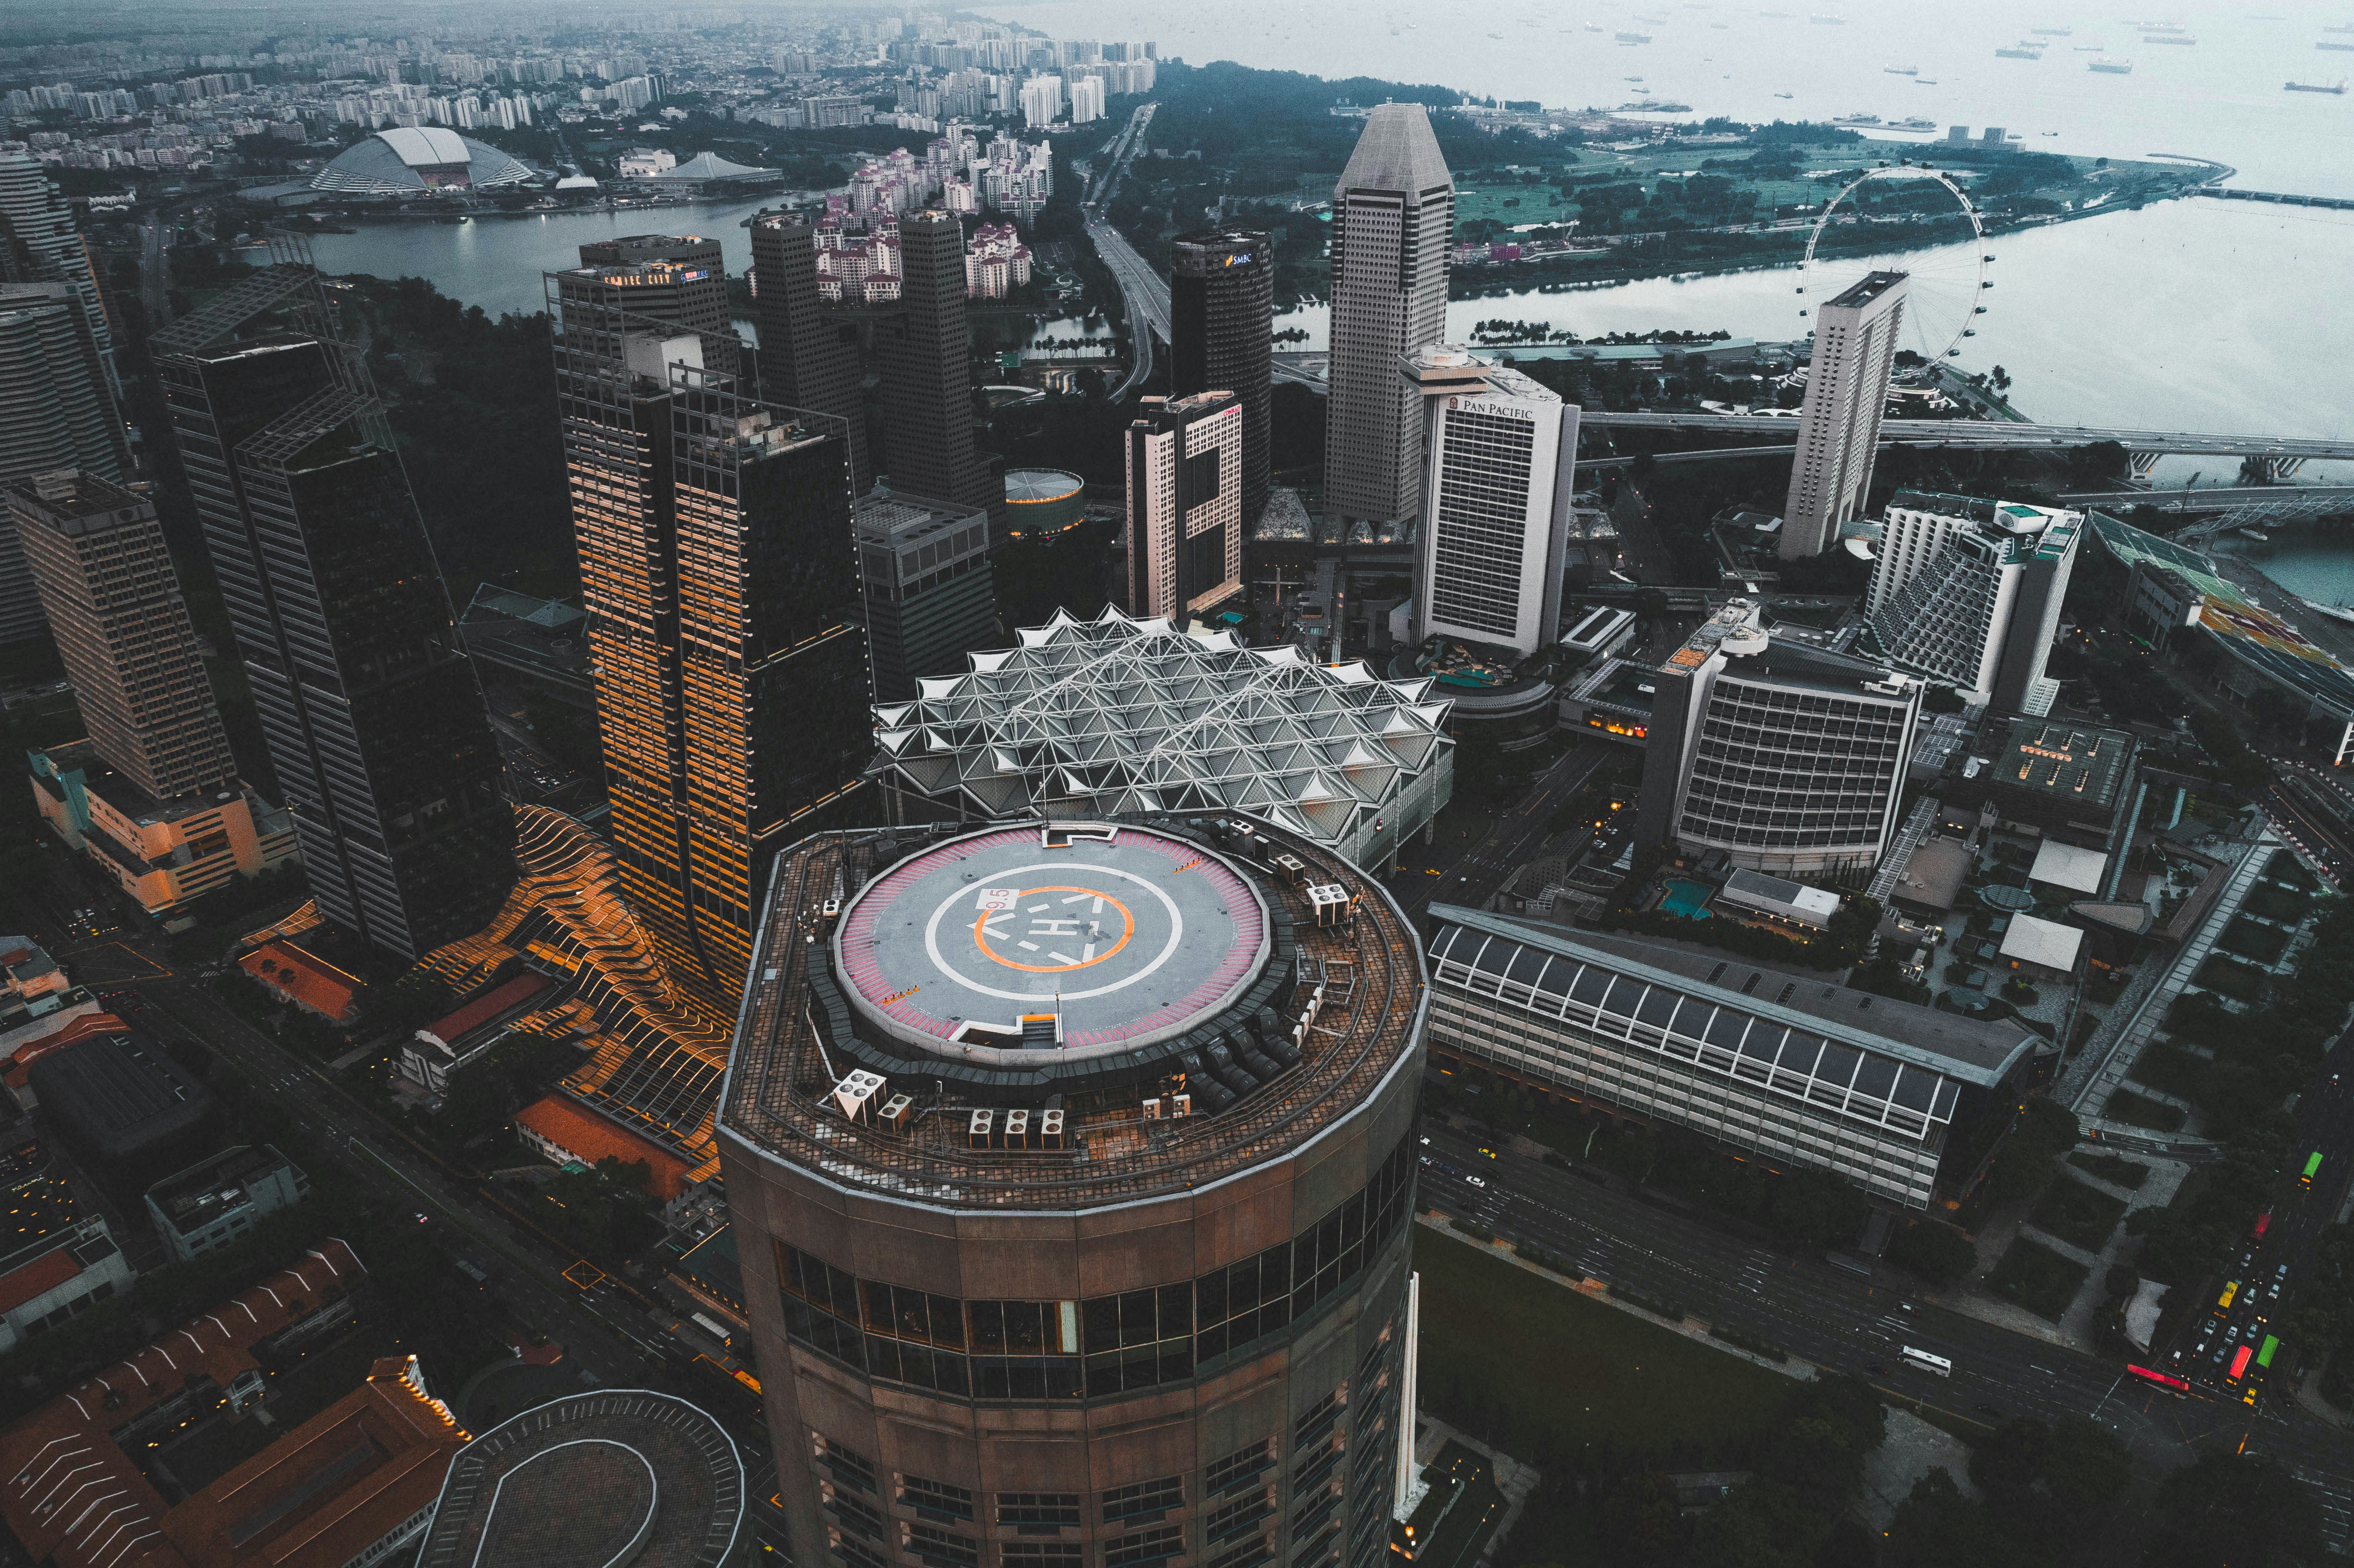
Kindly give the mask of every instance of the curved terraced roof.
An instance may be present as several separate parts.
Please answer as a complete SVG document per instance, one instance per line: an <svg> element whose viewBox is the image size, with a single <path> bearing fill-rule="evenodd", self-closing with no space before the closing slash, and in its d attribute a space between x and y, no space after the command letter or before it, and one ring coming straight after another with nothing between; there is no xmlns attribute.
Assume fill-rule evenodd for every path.
<svg viewBox="0 0 2354 1568"><path fill-rule="evenodd" d="M337 194L393 196L412 195L440 187L487 188L524 184L538 177L528 165L493 146L442 127L395 127L376 132L341 153L312 179L312 189Z"/></svg>

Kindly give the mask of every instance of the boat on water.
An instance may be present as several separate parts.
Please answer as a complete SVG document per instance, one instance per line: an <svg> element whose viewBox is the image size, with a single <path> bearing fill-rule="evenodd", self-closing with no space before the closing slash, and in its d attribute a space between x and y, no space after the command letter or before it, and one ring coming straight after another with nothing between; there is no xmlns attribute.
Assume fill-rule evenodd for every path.
<svg viewBox="0 0 2354 1568"><path fill-rule="evenodd" d="M1794 100L1795 95L1787 92L1776 92L1773 96L1780 100L1789 101Z"/></svg>
<svg viewBox="0 0 2354 1568"><path fill-rule="evenodd" d="M2068 27L2037 27L2030 29L2033 36L2063 37L2073 36L2073 29Z"/></svg>
<svg viewBox="0 0 2354 1568"><path fill-rule="evenodd" d="M1914 78L1915 85L1931 86L1937 85L1936 79L1920 78Z"/></svg>
<svg viewBox="0 0 2354 1568"><path fill-rule="evenodd" d="M1809 16L1810 22L1817 25L1841 26L1845 25L1845 18L1840 16L1821 14L1814 14Z"/></svg>
<svg viewBox="0 0 2354 1568"><path fill-rule="evenodd" d="M1898 66L1891 65L1883 68L1884 73L1906 76L1918 76L1918 66Z"/></svg>
<svg viewBox="0 0 2354 1568"><path fill-rule="evenodd" d="M1631 83L1641 83L1646 79L1641 76L1636 75L1631 75L1621 79Z"/></svg>
<svg viewBox="0 0 2354 1568"><path fill-rule="evenodd" d="M2162 35L2145 35L2142 41L2147 44L2188 47L2196 46L2198 39L2187 35L2166 34Z"/></svg>
<svg viewBox="0 0 2354 1568"><path fill-rule="evenodd" d="M2262 544L2271 543L2268 534L2252 525L2245 525L2232 530L2236 534L2252 541Z"/></svg>
<svg viewBox="0 0 2354 1568"><path fill-rule="evenodd" d="M2315 48L2318 50L2354 52L2354 42L2338 42L2324 40L2317 43Z"/></svg>
<svg viewBox="0 0 2354 1568"><path fill-rule="evenodd" d="M1893 123L1895 129L1917 132L1932 131L1936 129L1936 122L1930 119L1915 116Z"/></svg>
<svg viewBox="0 0 2354 1568"><path fill-rule="evenodd" d="M2331 605L2309 599L2300 599L2302 603L2316 612L2343 622L2354 623L2354 609L2342 599Z"/></svg>
<svg viewBox="0 0 2354 1568"><path fill-rule="evenodd" d="M2303 83L2291 80L2285 83L2285 90L2291 92L2318 93L2342 96L2348 91L2347 83L2342 79L2336 84Z"/></svg>
<svg viewBox="0 0 2354 1568"><path fill-rule="evenodd" d="M2131 74L2133 68L2131 62L2112 58L2097 58L2090 62L2088 69L2093 72L2106 74Z"/></svg>
<svg viewBox="0 0 2354 1568"><path fill-rule="evenodd" d="M2041 48L2031 46L2017 46L1999 48L1995 51L1996 58L2040 60L2042 57Z"/></svg>
<svg viewBox="0 0 2354 1568"><path fill-rule="evenodd" d="M1651 43L1652 39L1651 35L1625 31L1619 31L1613 36L1617 43L1636 45Z"/></svg>
<svg viewBox="0 0 2354 1568"><path fill-rule="evenodd" d="M1882 122L1877 114L1859 113L1836 118L1830 122L1836 127L1862 127L1882 125Z"/></svg>

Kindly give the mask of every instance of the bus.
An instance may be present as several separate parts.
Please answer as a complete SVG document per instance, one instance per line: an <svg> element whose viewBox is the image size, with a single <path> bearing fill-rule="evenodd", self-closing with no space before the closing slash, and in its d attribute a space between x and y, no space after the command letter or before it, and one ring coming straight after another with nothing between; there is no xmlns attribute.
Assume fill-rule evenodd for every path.
<svg viewBox="0 0 2354 1568"><path fill-rule="evenodd" d="M2186 1380L2149 1368L2129 1364L2126 1370L2131 1374L2174 1393L2179 1396L2187 1394L2191 1385Z"/></svg>
<svg viewBox="0 0 2354 1568"><path fill-rule="evenodd" d="M2231 1381L2239 1381L2244 1373L2254 1354L2254 1347L2243 1343L2234 1354L2228 1375Z"/></svg>
<svg viewBox="0 0 2354 1568"><path fill-rule="evenodd" d="M2227 1284L2219 1298L2216 1309L2217 1315L2221 1316L2227 1312L2231 1307L2240 1287L2240 1281L2232 1281Z"/></svg>
<svg viewBox="0 0 2354 1568"><path fill-rule="evenodd" d="M1941 1377L1951 1377L1952 1364L1950 1360L1908 1346L1903 1346L1900 1351L1904 1365Z"/></svg>
<svg viewBox="0 0 2354 1568"><path fill-rule="evenodd" d="M2310 1154L2304 1167L2301 1178L2301 1186L2309 1189L2313 1185L2314 1180L2323 1161L2323 1154L2317 1150Z"/></svg>
<svg viewBox="0 0 2354 1568"><path fill-rule="evenodd" d="M2270 1370L2280 1342L2275 1336L2266 1335L2255 1358L2255 1363L2259 1368Z"/></svg>

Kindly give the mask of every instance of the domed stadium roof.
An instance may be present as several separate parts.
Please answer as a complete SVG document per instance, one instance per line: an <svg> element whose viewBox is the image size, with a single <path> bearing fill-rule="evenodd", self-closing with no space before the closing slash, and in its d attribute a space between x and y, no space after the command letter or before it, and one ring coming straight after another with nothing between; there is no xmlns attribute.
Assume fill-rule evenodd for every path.
<svg viewBox="0 0 2354 1568"><path fill-rule="evenodd" d="M312 189L343 194L399 196L443 188L483 188L524 184L536 177L532 168L499 149L443 127L396 127L377 131L336 156L312 180Z"/></svg>

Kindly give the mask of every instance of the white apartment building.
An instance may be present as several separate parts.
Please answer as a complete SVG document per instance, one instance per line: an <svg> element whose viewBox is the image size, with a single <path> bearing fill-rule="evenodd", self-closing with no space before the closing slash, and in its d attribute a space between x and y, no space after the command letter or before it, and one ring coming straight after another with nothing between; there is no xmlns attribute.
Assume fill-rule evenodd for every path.
<svg viewBox="0 0 2354 1568"><path fill-rule="evenodd" d="M2038 715L2048 713L2057 686L2043 673L2084 522L2081 513L1957 496L1900 492L1888 505L1866 605L1867 619L1881 652L1902 669L1953 687L1968 701Z"/></svg>
<svg viewBox="0 0 2354 1568"><path fill-rule="evenodd" d="M1234 393L1216 389L1173 399L1144 398L1144 414L1129 426L1126 463L1129 613L1139 618L1164 617L1182 629L1187 616L1207 610L1241 591L1243 407Z"/></svg>
<svg viewBox="0 0 2354 1568"><path fill-rule="evenodd" d="M1026 129L1041 129L1054 122L1062 114L1064 83L1058 76L1038 75L1024 81L1020 90L1020 101Z"/></svg>
<svg viewBox="0 0 2354 1568"><path fill-rule="evenodd" d="M1907 274L1876 270L1851 287L1814 307L1813 349L1779 546L1782 559L1803 558L1819 554L1837 542L1840 527L1861 514L1866 503L1906 291Z"/></svg>
<svg viewBox="0 0 2354 1568"><path fill-rule="evenodd" d="M1104 80L1098 77L1081 77L1070 82L1071 119L1074 124L1088 123L1102 119L1105 113L1106 95Z"/></svg>
<svg viewBox="0 0 2354 1568"><path fill-rule="evenodd" d="M1433 345L1405 360L1406 380L1421 390L1426 409L1426 479L1415 583L1414 619L1417 638L1436 635L1509 647L1526 658L1558 637L1564 555L1574 486L1579 409L1521 372L1480 363L1459 348Z"/></svg>

